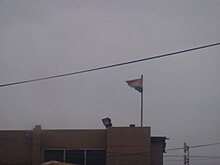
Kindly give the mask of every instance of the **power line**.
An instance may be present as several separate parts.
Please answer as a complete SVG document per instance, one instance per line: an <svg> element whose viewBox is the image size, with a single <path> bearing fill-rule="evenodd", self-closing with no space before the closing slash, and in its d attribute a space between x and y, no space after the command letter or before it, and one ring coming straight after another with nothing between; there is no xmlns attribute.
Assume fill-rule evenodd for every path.
<svg viewBox="0 0 220 165"><path fill-rule="evenodd" d="M203 158L216 159L220 159L220 156L212 156L208 155L210 156L204 155L190 155L190 158ZM164 155L164 157L173 157L178 158L179 157L183 157L183 155Z"/></svg>
<svg viewBox="0 0 220 165"><path fill-rule="evenodd" d="M148 57L140 59L130 61L119 63L104 66L88 69L79 71L68 73L56 75L45 77L33 79L20 81L3 84L0 84L0 88L10 86L22 84L45 80L59 78L74 75L90 72L107 69L109 68L118 67L120 66L132 64L145 61L151 60L159 58L171 56L175 55L192 51L203 49L211 47L220 45L220 43L213 43L215 44L203 45L205 46L196 47L188 49L178 51L170 53L159 55Z"/></svg>
<svg viewBox="0 0 220 165"><path fill-rule="evenodd" d="M143 156L147 157L152 156L161 156L161 153L147 151L145 152L128 153L110 152L107 153L111 154L106 157L110 158L121 158L126 157L126 160L128 157L135 156L139 156L137 157ZM190 158L193 158L189 160L203 160L216 159L220 159L220 156L215 156L195 155L191 155ZM16 139L0 138L0 141L8 141L20 143L24 143L26 142L15 140ZM210 144L196 145L191 147L202 147L214 145L219 145L220 143L208 143ZM184 156L182 155L165 155L162 157L169 158L181 158ZM29 163L17 163L20 165L30 164ZM170 161L182 161L181 160L176 160L178 159L174 160L167 160ZM0 164L5 165L9 165L2 162L0 162ZM35 143L31 145L39 145L41 144ZM12 165L14 164L9 164ZM51 145L50 147L52 147ZM55 147L54 145L53 147ZM177 149L176 147L175 149Z"/></svg>
<svg viewBox="0 0 220 165"><path fill-rule="evenodd" d="M216 142L214 143L210 143L206 144L196 145L189 146L189 148L205 147L207 146L220 145L220 142ZM24 143L24 141L19 140L15 139L11 139L6 137L0 137L0 142L2 141L13 142ZM127 146L129 145L116 145L114 146L108 146L111 147L131 147L131 146L133 147L137 146L135 147L141 147L137 145L133 146L132 145L130 146L131 145ZM27 140L29 136L29 139L32 135L31 136L32 131L28 131L26 132L27 136L26 134L27 138L26 138ZM180 149L183 149L183 147L180 147L176 148L172 148L165 150L168 151ZM42 145L39 143L34 143L34 145ZM54 147L53 145L50 147Z"/></svg>
<svg viewBox="0 0 220 165"><path fill-rule="evenodd" d="M183 149L183 147L177 147L179 148L174 148L168 149L165 151L170 151Z"/></svg>
<svg viewBox="0 0 220 165"><path fill-rule="evenodd" d="M190 159L192 161L201 161L215 159L220 159L220 157L204 157L200 158Z"/></svg>
<svg viewBox="0 0 220 165"><path fill-rule="evenodd" d="M163 161L170 162L179 162L183 160L181 159L182 160L178 159L175 159L171 160L173 159L167 159L169 160L165 160Z"/></svg>
<svg viewBox="0 0 220 165"><path fill-rule="evenodd" d="M206 156L204 156L197 158L197 156L192 158L191 157L190 161L201 161L215 159L220 159L220 157ZM182 159L165 159L164 161L168 162L172 162L172 161L176 162L183 161Z"/></svg>
<svg viewBox="0 0 220 165"><path fill-rule="evenodd" d="M211 144L198 145L193 146L189 146L189 148L193 148L204 147L216 145L220 145L220 143L209 143Z"/></svg>
<svg viewBox="0 0 220 165"><path fill-rule="evenodd" d="M215 142L217 143L212 143L199 145L189 146L189 148L193 148L204 147L216 145L220 145L220 142ZM171 148L166 150L166 151L170 151L179 150L183 149L183 147L180 147L176 148Z"/></svg>
<svg viewBox="0 0 220 165"><path fill-rule="evenodd" d="M144 152L129 153L119 152L107 152L110 154L109 157L121 157L138 156L158 156L156 155L160 156L161 154L161 152L155 152L148 151ZM0 142L9 142L20 143L22 145L38 146L42 146L41 145L40 143L30 143L30 142L27 137L24 141L22 141L15 139L4 138L0 138ZM203 158L216 159L220 159L220 156L192 156L192 155L189 157L194 158ZM215 145L219 145L220 143L210 143L208 144L200 145L196 145L197 148L197 146L201 147ZM44 147L49 148L59 148L62 146L58 145L45 145L44 143ZM181 155L164 155L164 157L184 157ZM18 148L21 149L25 149L22 147ZM194 146L193 146L191 147L196 147ZM179 149L177 148L176 148L174 149ZM120 145L119 147L121 147Z"/></svg>
<svg viewBox="0 0 220 165"><path fill-rule="evenodd" d="M191 161L201 161L213 159L220 159L220 156L190 156L194 159L191 159ZM27 165L31 163L34 163L32 162L28 162L12 163L8 163L0 162L0 165ZM166 159L163 161L169 162L173 161L174 162L178 162L183 160L181 159ZM177 158L179 157L183 157L180 155L171 155L166 158L171 157ZM138 161L138 159L127 159L125 160L134 161ZM123 158L117 157L119 158L115 158L120 160ZM33 162L36 163L40 163L38 162ZM141 155L144 156L146 155Z"/></svg>
<svg viewBox="0 0 220 165"><path fill-rule="evenodd" d="M26 144L30 145L29 140L30 140L32 139L27 137L24 141L15 139L12 139L4 137L0 137L0 143L3 142L13 142L22 144ZM189 146L189 148L207 147L208 146L220 145L220 142L214 142L216 143L212 143L197 145ZM44 145L44 147L52 148L56 148L61 146L59 145ZM177 148L171 148L166 150L166 151L170 151L183 149L183 147L179 147ZM148 154L152 153L154 154L158 154L158 152L141 152L139 153L139 152L135 154L144 154L148 153ZM37 146L41 146L41 143L31 143L31 145ZM125 148L129 146L116 145L118 146L108 146L111 147L125 147ZM115 152L111 152L109 153L116 154L122 154L122 155L126 153ZM28 131L27 134L29 133ZM134 147L136 146L131 146Z"/></svg>

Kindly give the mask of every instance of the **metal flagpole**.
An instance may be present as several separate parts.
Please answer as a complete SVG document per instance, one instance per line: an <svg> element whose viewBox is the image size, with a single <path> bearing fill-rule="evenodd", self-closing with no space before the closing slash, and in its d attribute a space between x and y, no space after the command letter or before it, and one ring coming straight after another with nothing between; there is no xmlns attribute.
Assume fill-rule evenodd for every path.
<svg viewBox="0 0 220 165"><path fill-rule="evenodd" d="M142 85L141 98L141 127L143 127L143 75L141 75Z"/></svg>

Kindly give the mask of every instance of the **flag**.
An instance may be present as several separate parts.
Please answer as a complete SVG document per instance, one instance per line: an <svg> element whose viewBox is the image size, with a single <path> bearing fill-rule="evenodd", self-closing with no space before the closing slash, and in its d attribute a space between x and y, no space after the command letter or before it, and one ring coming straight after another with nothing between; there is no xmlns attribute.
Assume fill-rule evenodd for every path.
<svg viewBox="0 0 220 165"><path fill-rule="evenodd" d="M143 92L143 78L142 77L138 79L130 80L126 81L129 86L135 89L141 93Z"/></svg>

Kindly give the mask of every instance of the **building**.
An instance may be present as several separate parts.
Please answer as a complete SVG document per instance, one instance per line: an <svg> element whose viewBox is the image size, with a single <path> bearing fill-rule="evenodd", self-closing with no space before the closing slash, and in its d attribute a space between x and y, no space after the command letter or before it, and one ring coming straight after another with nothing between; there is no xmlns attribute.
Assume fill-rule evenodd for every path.
<svg viewBox="0 0 220 165"><path fill-rule="evenodd" d="M133 126L127 127L112 127L107 129L93 130L42 130L40 125L29 131L21 130L0 130L0 164L9 165L38 165L44 162L54 160L62 162L84 165L132 165L136 164L141 165L163 165L163 155L165 148L165 143L166 137L151 137L150 132L150 127L137 127Z"/></svg>

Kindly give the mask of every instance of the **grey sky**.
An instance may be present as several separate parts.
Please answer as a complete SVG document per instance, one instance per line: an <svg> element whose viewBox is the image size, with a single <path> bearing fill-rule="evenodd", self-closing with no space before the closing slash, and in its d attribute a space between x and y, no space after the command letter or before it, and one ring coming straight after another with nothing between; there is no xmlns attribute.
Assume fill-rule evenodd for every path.
<svg viewBox="0 0 220 165"><path fill-rule="evenodd" d="M79 0L19 0L15 1L9 0L0 0L0 84L72 72L142 58L171 52L213 43L220 42L220 0L161 0L157 1L127 0L89 0L85 1ZM178 56L159 59L121 67L62 78L8 87L0 88L0 129L32 129L35 124L41 124L43 128L71 128L76 129L103 128L101 119L107 116L111 118L114 126L127 126L132 123L140 126L140 94L125 83L126 80L137 78L144 74L144 125L151 126L152 135L166 136L170 138L166 148L182 147L183 142L194 145L220 142L220 85L220 64L220 46L187 53ZM220 156L220 146L192 149L191 154L196 155ZM219 164L219 159L192 161L191 165ZM182 160L178 162L165 161L165 165L183 164ZM166 153L168 154L183 154L183 151ZM183 158L165 158L169 160Z"/></svg>

